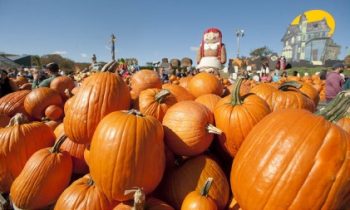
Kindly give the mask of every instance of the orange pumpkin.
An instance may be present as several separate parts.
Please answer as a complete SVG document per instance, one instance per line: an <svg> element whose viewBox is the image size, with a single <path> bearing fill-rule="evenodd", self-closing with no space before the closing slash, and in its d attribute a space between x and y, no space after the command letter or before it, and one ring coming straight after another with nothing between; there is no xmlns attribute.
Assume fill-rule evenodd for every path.
<svg viewBox="0 0 350 210"><path fill-rule="evenodd" d="M49 121L43 121L44 123L50 127L53 132L56 128L58 126L63 122L59 121L47 120Z"/></svg>
<svg viewBox="0 0 350 210"><path fill-rule="evenodd" d="M164 116L168 109L177 102L175 97L171 94L169 90L163 89L164 90L153 88L151 89L147 89L141 92L139 98L139 108L140 112L146 115L150 115L153 116L161 122L162 122Z"/></svg>
<svg viewBox="0 0 350 210"><path fill-rule="evenodd" d="M206 150L210 145L214 137L213 133L214 134L221 134L221 131L213 126L214 120L212 112L202 104L192 101L183 101L176 104L169 108L163 119L163 123L165 134L165 140L170 150L179 155L192 156L200 154Z"/></svg>
<svg viewBox="0 0 350 210"><path fill-rule="evenodd" d="M220 100L217 104L214 111L216 126L223 131L223 134L219 136L221 146L233 157L235 156L241 145L248 134L255 125L267 115L271 112L268 105L264 100L257 96L252 94L247 96L243 98L240 95L240 88L242 83L242 79L239 79L233 91L232 95L226 97Z"/></svg>
<svg viewBox="0 0 350 210"><path fill-rule="evenodd" d="M40 122L36 122L28 123L28 121L24 115L19 113L12 118L9 124L9 127L4 128L0 128L0 192L9 192L12 183L15 178L19 175L28 159L30 158L33 153L42 148L48 147L52 145L55 138L52 130L45 124Z"/></svg>
<svg viewBox="0 0 350 210"><path fill-rule="evenodd" d="M130 85L131 89L130 94L131 94L131 98L134 100L138 98L141 91L150 88L161 88L162 84L161 80L157 72L152 70L141 70L134 74L131 78Z"/></svg>
<svg viewBox="0 0 350 210"><path fill-rule="evenodd" d="M37 120L41 120L44 117L46 108L51 105L56 105L61 106L63 105L61 96L58 92L52 89L46 87L42 87L33 90L27 95L24 101L24 107L27 113L31 116Z"/></svg>
<svg viewBox="0 0 350 210"><path fill-rule="evenodd" d="M68 97L66 93L65 93L67 89L70 93L75 86L73 79L67 76L59 76L52 80L50 84L50 88L54 89L55 90L60 93L61 96L65 101Z"/></svg>
<svg viewBox="0 0 350 210"><path fill-rule="evenodd" d="M343 117L336 122L337 125L342 128L350 134L350 116L346 116L344 117Z"/></svg>
<svg viewBox="0 0 350 210"><path fill-rule="evenodd" d="M210 191L209 192L209 196L214 200L217 205L218 209L225 209L226 206L229 200L229 184L224 173L220 167L213 159L205 155L201 155L187 160L184 164L177 168L168 172L170 173L165 177L161 187L160 192L164 199L166 201L176 209L180 209L184 199L185 199L186 195L195 190L198 191L202 188L208 177L212 177L215 181L213 183Z"/></svg>
<svg viewBox="0 0 350 210"><path fill-rule="evenodd" d="M62 110L61 106L55 105L49 105L45 110L45 114L46 118L50 119L51 120L56 121L60 120L63 116L63 108Z"/></svg>
<svg viewBox="0 0 350 210"><path fill-rule="evenodd" d="M151 116L144 116L139 112L135 110L131 110L128 112L117 111L109 114L100 122L94 134L90 147L90 152L88 160L91 175L97 185L110 200L124 201L130 199L131 195L124 195L124 190L137 186L142 187L146 194L152 192L161 181L165 167L165 158L163 136L164 138L163 128L160 122L155 118Z"/></svg>
<svg viewBox="0 0 350 210"><path fill-rule="evenodd" d="M216 210L218 209L216 204L214 200L209 196L209 191L212 184L213 179L212 178L208 178L199 194L197 191L193 191L186 196L182 204L181 209L182 210Z"/></svg>
<svg viewBox="0 0 350 210"><path fill-rule="evenodd" d="M130 97L128 88L122 79L118 76L112 73L106 72L99 73L96 73L85 79L77 94L68 100L68 105L64 106L65 110L64 126L65 132L69 139L77 143L84 144L90 143L92 137L96 127L102 118L111 112L118 110L128 109L130 105Z"/></svg>
<svg viewBox="0 0 350 210"><path fill-rule="evenodd" d="M165 89L170 91L175 97L178 102L188 100L193 100L196 98L184 88L180 86L172 84L163 84L162 87L162 89Z"/></svg>
<svg viewBox="0 0 350 210"><path fill-rule="evenodd" d="M17 76L15 80L14 81L17 86L20 87L25 84L28 83L28 79L26 77L22 76Z"/></svg>
<svg viewBox="0 0 350 210"><path fill-rule="evenodd" d="M63 210L68 209L72 210L77 209L112 209L115 204L109 201L106 197L96 186L94 182L89 174L88 174L83 177L79 179L74 182L67 188L63 192L60 196L55 205L55 210Z"/></svg>
<svg viewBox="0 0 350 210"><path fill-rule="evenodd" d="M31 92L28 90L21 90L6 95L0 98L0 114L4 114L10 117L12 117L16 114L18 113L22 113L26 114L26 112L24 108L24 103L25 97Z"/></svg>
<svg viewBox="0 0 350 210"><path fill-rule="evenodd" d="M164 202L158 199L154 198L146 198L145 194L142 189L138 188L134 190L127 190L126 189L125 194L134 193L134 200L123 203L118 204L113 210L174 210L174 208L173 208Z"/></svg>
<svg viewBox="0 0 350 210"><path fill-rule="evenodd" d="M212 112L214 112L214 109L219 100L221 100L221 97L215 94L204 94L206 95L199 96L199 97L195 99L195 101L205 106Z"/></svg>
<svg viewBox="0 0 350 210"><path fill-rule="evenodd" d="M212 74L205 72L201 72L193 77L189 83L189 92L196 97L198 97L205 94L211 94L209 93L215 94L221 96L223 93L223 86L218 78L217 78Z"/></svg>
<svg viewBox="0 0 350 210"><path fill-rule="evenodd" d="M179 85L187 90L189 90L188 87L189 83L193 77L194 76L186 76L188 77L184 77L180 78L179 83Z"/></svg>
<svg viewBox="0 0 350 210"><path fill-rule="evenodd" d="M52 204L57 200L60 195L68 185L71 177L72 169L72 161L70 156L67 152L61 153L59 152L59 148L66 137L62 137L52 148L44 148L34 153L27 162L24 167L19 176L16 178L11 187L10 196L14 206L21 209L36 209L43 208ZM54 188L52 185L54 182Z"/></svg>
<svg viewBox="0 0 350 210"><path fill-rule="evenodd" d="M233 162L231 174L231 186L235 197L242 209L273 209L277 208L286 209L344 209L349 206L350 184L349 180L350 172L350 149L350 136L342 129L321 117L304 110L287 109L272 113L259 122L252 130L244 141Z"/></svg>

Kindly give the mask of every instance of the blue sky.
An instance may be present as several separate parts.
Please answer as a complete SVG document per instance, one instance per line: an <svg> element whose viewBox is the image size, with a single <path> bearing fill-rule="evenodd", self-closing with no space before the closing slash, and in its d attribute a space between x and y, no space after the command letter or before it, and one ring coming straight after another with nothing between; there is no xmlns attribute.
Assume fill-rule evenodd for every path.
<svg viewBox="0 0 350 210"><path fill-rule="evenodd" d="M229 58L235 57L237 49L235 31L239 27L246 31L246 35L241 42L241 55L248 55L251 50L266 45L276 52L280 53L282 49L281 39L288 25L296 16L304 11L312 9L324 9L333 15L337 24L334 38L335 42L342 46L341 59L350 51L344 47L350 46L350 0L243 0L239 1L233 0L200 1L196 0L79 0L0 0L0 52L19 54L32 54L41 55L53 53L60 53L65 57L81 62L90 62L93 53L95 53L98 61L107 61L111 59L109 44L111 32L117 36L117 58L124 57L136 57L141 65L149 61L158 61L165 56L170 59L188 57L195 59L195 49L199 46L204 29L215 27L221 29Z"/></svg>

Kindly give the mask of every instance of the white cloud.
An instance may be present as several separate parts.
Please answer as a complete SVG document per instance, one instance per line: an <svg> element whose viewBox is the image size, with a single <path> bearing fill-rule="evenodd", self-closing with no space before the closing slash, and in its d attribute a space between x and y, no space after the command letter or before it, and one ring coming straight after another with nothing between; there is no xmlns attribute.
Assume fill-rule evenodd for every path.
<svg viewBox="0 0 350 210"><path fill-rule="evenodd" d="M88 56L86 55L88 54L84 53L79 54L82 56L80 57L86 58Z"/></svg>
<svg viewBox="0 0 350 210"><path fill-rule="evenodd" d="M67 54L67 51L55 51L53 52L52 53L52 54L56 54L63 55Z"/></svg>
<svg viewBox="0 0 350 210"><path fill-rule="evenodd" d="M191 46L190 49L192 51L198 51L199 47L193 46Z"/></svg>

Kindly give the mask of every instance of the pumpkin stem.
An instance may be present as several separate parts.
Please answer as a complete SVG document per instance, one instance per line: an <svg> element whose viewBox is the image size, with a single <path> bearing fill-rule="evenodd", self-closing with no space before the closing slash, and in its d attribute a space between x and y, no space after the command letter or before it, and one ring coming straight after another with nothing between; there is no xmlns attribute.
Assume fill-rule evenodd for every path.
<svg viewBox="0 0 350 210"><path fill-rule="evenodd" d="M295 89L300 89L302 86L302 84L298 82L294 81L289 81L284 83L277 89L284 91L285 91L290 87L297 88Z"/></svg>
<svg viewBox="0 0 350 210"><path fill-rule="evenodd" d="M87 182L88 187L89 186L93 186L95 182L93 180L90 174L89 175L88 174L89 178Z"/></svg>
<svg viewBox="0 0 350 210"><path fill-rule="evenodd" d="M50 150L51 153L59 153L60 146L62 145L67 138L67 137L66 135L62 135L55 143L54 145Z"/></svg>
<svg viewBox="0 0 350 210"><path fill-rule="evenodd" d="M158 92L155 96L155 100L159 103L162 103L167 96L170 95L170 91L166 89L162 89L162 90Z"/></svg>
<svg viewBox="0 0 350 210"><path fill-rule="evenodd" d="M7 203L7 201L0 192L0 207L4 207Z"/></svg>
<svg viewBox="0 0 350 210"><path fill-rule="evenodd" d="M135 109L132 109L127 111L128 114L132 114L136 116L143 117L145 116L139 111Z"/></svg>
<svg viewBox="0 0 350 210"><path fill-rule="evenodd" d="M29 122L28 118L22 113L17 113L16 115L11 118L9 124L6 126L9 127L17 125L21 125Z"/></svg>
<svg viewBox="0 0 350 210"><path fill-rule="evenodd" d="M239 78L234 87L232 91L231 99L231 103L233 106L238 105L239 105L243 104L243 100L241 96L240 95L240 91L241 85L243 81L243 79L241 78Z"/></svg>
<svg viewBox="0 0 350 210"><path fill-rule="evenodd" d="M316 112L315 114L318 115L322 116L329 121L334 122L338 121L340 119L349 114L348 111L350 108L350 91L348 90L349 91L344 91L340 92L337 96L322 109Z"/></svg>
<svg viewBox="0 0 350 210"><path fill-rule="evenodd" d="M220 135L222 134L222 130L221 130L213 125L212 124L208 124L206 128L208 132L208 133Z"/></svg>
<svg viewBox="0 0 350 210"><path fill-rule="evenodd" d="M209 177L206 181L200 192L200 195L203 196L207 197L209 193L209 191L211 187L213 182L213 178L211 177Z"/></svg>
<svg viewBox="0 0 350 210"><path fill-rule="evenodd" d="M144 191L140 188L135 188L137 189L125 190L124 195L127 195L131 193L134 193L134 204L132 209L135 210L144 210L145 206L145 195Z"/></svg>

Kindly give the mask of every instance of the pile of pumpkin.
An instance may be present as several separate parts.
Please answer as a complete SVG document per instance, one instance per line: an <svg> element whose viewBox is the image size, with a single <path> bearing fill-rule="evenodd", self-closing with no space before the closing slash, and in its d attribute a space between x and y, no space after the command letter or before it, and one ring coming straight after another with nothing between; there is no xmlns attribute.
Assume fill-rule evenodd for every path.
<svg viewBox="0 0 350 210"><path fill-rule="evenodd" d="M81 86L75 87L69 77L57 77L50 88L39 88L31 91L25 90L10 94L0 99L0 114L3 128L0 128L0 191L11 200L13 207L20 209L138 209L199 209L203 210L220 209L343 209L350 206L350 134L349 117L345 115L350 104L349 93L343 92L321 112L314 113L319 99L318 91L310 84L298 81L286 82L280 85L254 84L239 80L234 84L231 94L224 96L224 85L216 76L206 73L200 73L192 77L180 79L178 84L163 84L155 71L143 70L132 76L129 87L118 75L107 72L94 73L83 79ZM244 86L249 87L247 95L241 93Z"/></svg>

